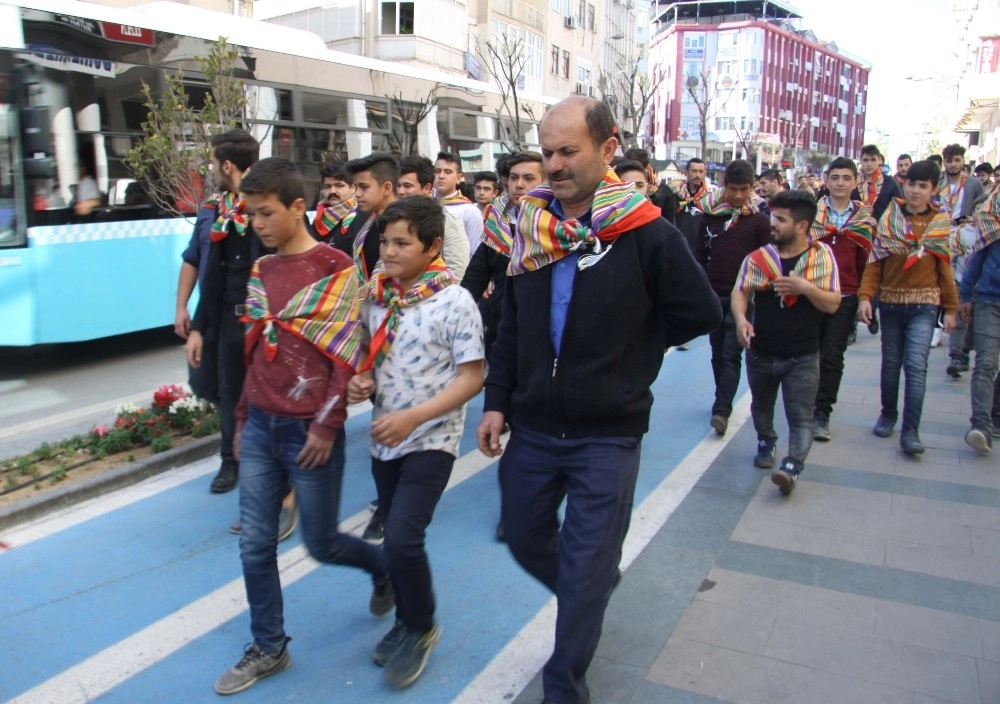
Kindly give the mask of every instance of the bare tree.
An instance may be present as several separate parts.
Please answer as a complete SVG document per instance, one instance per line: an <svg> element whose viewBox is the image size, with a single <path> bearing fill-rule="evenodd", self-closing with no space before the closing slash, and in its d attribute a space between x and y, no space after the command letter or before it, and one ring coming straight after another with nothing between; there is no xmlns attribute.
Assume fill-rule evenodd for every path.
<svg viewBox="0 0 1000 704"><path fill-rule="evenodd" d="M426 119L437 105L439 100L437 92L441 84L436 84L425 98L417 94L413 100L406 100L400 90L385 96L389 102L391 117L368 116L374 126L385 129L391 124L391 128L387 135L390 147L393 152L402 156L415 155L419 154L418 139L419 125Z"/></svg>
<svg viewBox="0 0 1000 704"><path fill-rule="evenodd" d="M535 116L531 106L524 102L518 91L523 89L523 76L528 57L524 41L505 35L501 36L496 35L489 41L476 40L476 52L499 89L502 102L496 111L498 120L500 141L508 151L515 152L523 150L529 146L523 136L524 131L522 122L523 118L534 120Z"/></svg>
<svg viewBox="0 0 1000 704"><path fill-rule="evenodd" d="M686 77L684 90L696 105L699 113L700 136L701 142L701 157L705 158L707 151L707 133L709 123L725 106L736 87L736 81L727 87L722 88L725 93L717 92L713 86L711 69L705 68Z"/></svg>
<svg viewBox="0 0 1000 704"><path fill-rule="evenodd" d="M601 69L598 84L604 102L615 112L620 111L623 123L622 127L626 134L627 146L638 146L638 134L642 126L655 92L666 76L664 72L653 78L640 69L641 63L637 58L631 69L625 70L620 65L613 75Z"/></svg>
<svg viewBox="0 0 1000 704"><path fill-rule="evenodd" d="M239 56L236 48L220 37L207 56L197 57L209 89L202 106L197 108L190 103L182 70L165 76L165 90L156 98L150 86L143 81L142 90L148 114L142 125L142 133L125 156L124 161L134 177L141 182L156 205L165 211L177 215L185 215L195 209L213 193L215 187L209 167L211 151L210 139L212 135L246 124L248 104L244 81L234 78L234 67Z"/></svg>
<svg viewBox="0 0 1000 704"><path fill-rule="evenodd" d="M743 130L738 125L734 125L734 130L737 140L742 147L746 159L752 162L756 160L757 154L761 146L761 137L760 133L752 129ZM732 158L736 158L735 152Z"/></svg>

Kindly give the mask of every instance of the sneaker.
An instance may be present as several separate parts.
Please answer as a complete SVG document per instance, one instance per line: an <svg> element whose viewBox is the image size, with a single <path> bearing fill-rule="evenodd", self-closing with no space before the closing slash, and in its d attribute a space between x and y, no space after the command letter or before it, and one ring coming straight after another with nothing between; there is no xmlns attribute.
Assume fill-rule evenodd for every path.
<svg viewBox="0 0 1000 704"><path fill-rule="evenodd" d="M376 647L372 656L374 663L380 667L385 665L389 660L401 643L406 632L406 628L402 621L396 620L392 628L382 639Z"/></svg>
<svg viewBox="0 0 1000 704"><path fill-rule="evenodd" d="M279 673L290 667L291 662L286 643L291 640L287 636L278 655L270 655L262 652L256 644L247 645L241 658L236 665L226 671L219 677L214 686L215 691L219 694L224 695L234 694L245 690L252 686L262 679Z"/></svg>
<svg viewBox="0 0 1000 704"><path fill-rule="evenodd" d="M850 346L857 342L857 331L856 327L851 330L848 336L847 341L847 345Z"/></svg>
<svg viewBox="0 0 1000 704"><path fill-rule="evenodd" d="M992 427L990 433L992 437L1000 437L1000 416L995 416L991 418L992 422Z"/></svg>
<svg viewBox="0 0 1000 704"><path fill-rule="evenodd" d="M238 463L232 460L224 460L221 464L217 474L213 479L210 485L210 491L213 493L226 493L236 488L238 481Z"/></svg>
<svg viewBox="0 0 1000 704"><path fill-rule="evenodd" d="M818 415L814 417L814 429L813 434L814 440L826 442L831 440L832 437L829 426L829 418L826 416Z"/></svg>
<svg viewBox="0 0 1000 704"><path fill-rule="evenodd" d="M867 328L870 334L874 335L878 334L879 330L879 321L876 313L873 313L872 317L871 322L867 324Z"/></svg>
<svg viewBox="0 0 1000 704"><path fill-rule="evenodd" d="M962 375L961 364L960 359L952 358L949 363L946 369L948 376L954 379L960 379Z"/></svg>
<svg viewBox="0 0 1000 704"><path fill-rule="evenodd" d="M373 544L379 545L384 542L384 533L382 520L379 512L375 510L362 535L362 539Z"/></svg>
<svg viewBox="0 0 1000 704"><path fill-rule="evenodd" d="M935 348L940 347L941 344L942 332L941 328L935 327L932 336L931 344L931 348Z"/></svg>
<svg viewBox="0 0 1000 704"><path fill-rule="evenodd" d="M753 462L756 467L761 468L770 468L774 465L776 454L776 442L772 440L763 439L758 441L758 449Z"/></svg>
<svg viewBox="0 0 1000 704"><path fill-rule="evenodd" d="M962 372L968 372L970 369L970 361L967 356L963 356L960 360L959 365L959 370Z"/></svg>
<svg viewBox="0 0 1000 704"><path fill-rule="evenodd" d="M901 434L900 445L903 452L909 455L914 455L923 454L925 449L920 440L917 430L904 430Z"/></svg>
<svg viewBox="0 0 1000 704"><path fill-rule="evenodd" d="M429 655L440 639L441 631L440 626L435 626L430 630L424 633L407 628L404 637L385 666L384 676L390 686L397 689L407 687L418 679L425 668Z"/></svg>
<svg viewBox="0 0 1000 704"><path fill-rule="evenodd" d="M505 533L503 524L502 519L498 521L495 532L495 539L499 542L503 543L506 542L505 537Z"/></svg>
<svg viewBox="0 0 1000 704"><path fill-rule="evenodd" d="M979 454L988 454L992 451L991 433L985 431L977 428L973 428L965 435L965 442Z"/></svg>
<svg viewBox="0 0 1000 704"><path fill-rule="evenodd" d="M886 438L891 436L897 418L895 418L881 413L873 429L873 434L879 437Z"/></svg>
<svg viewBox="0 0 1000 704"><path fill-rule="evenodd" d="M229 529L230 533L238 535L241 533L241 521L238 517L231 525Z"/></svg>
<svg viewBox="0 0 1000 704"><path fill-rule="evenodd" d="M279 523L278 542L283 541L292 535L297 524L297 508L293 507L290 509L282 506L279 516Z"/></svg>
<svg viewBox="0 0 1000 704"><path fill-rule="evenodd" d="M726 433L728 426L728 418L721 414L717 413L712 415L710 422L711 427L713 428L717 435L721 436Z"/></svg>
<svg viewBox="0 0 1000 704"><path fill-rule="evenodd" d="M681 351L688 351L689 349L688 345L686 344L682 344L684 345L679 345L675 348Z"/></svg>
<svg viewBox="0 0 1000 704"><path fill-rule="evenodd" d="M771 481L778 487L781 494L787 496L791 494L795 487L800 470L792 460L785 460L779 468L772 472L771 477Z"/></svg>
<svg viewBox="0 0 1000 704"><path fill-rule="evenodd" d="M387 572L383 575L373 579L373 591L371 596L369 605L370 613L376 616L382 616L390 612L395 607L394 596L394 592L391 580Z"/></svg>

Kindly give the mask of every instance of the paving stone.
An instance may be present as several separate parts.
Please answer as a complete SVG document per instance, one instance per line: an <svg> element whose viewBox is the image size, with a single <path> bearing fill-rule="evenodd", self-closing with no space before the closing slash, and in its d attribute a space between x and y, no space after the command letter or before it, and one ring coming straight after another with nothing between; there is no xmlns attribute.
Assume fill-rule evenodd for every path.
<svg viewBox="0 0 1000 704"><path fill-rule="evenodd" d="M1000 564L972 554L971 547L965 552L959 553L955 549L939 548L898 541L887 541L885 565L888 567L994 587L1000 586Z"/></svg>
<svg viewBox="0 0 1000 704"><path fill-rule="evenodd" d="M760 611L747 604L736 607L729 607L695 599L687 609L671 635L673 637L717 645L744 652L758 654L762 653L775 619L772 609Z"/></svg>
<svg viewBox="0 0 1000 704"><path fill-rule="evenodd" d="M983 657L987 660L1000 663L1000 623L981 619L980 618L979 623L982 641Z"/></svg>
<svg viewBox="0 0 1000 704"><path fill-rule="evenodd" d="M732 534L734 540L780 549L874 565L883 565L885 557L884 539L879 538L877 533L867 535L814 526L805 527L799 524L754 516L748 512ZM807 484L803 481L799 485L797 492Z"/></svg>
<svg viewBox="0 0 1000 704"><path fill-rule="evenodd" d="M958 614L943 612L916 606L877 600L876 635L880 638L977 658L983 658L982 638L979 619Z"/></svg>
<svg viewBox="0 0 1000 704"><path fill-rule="evenodd" d="M978 660L977 664L979 676L980 691L981 701L985 703L993 703L1000 702L1000 664L984 660Z"/></svg>
<svg viewBox="0 0 1000 704"><path fill-rule="evenodd" d="M970 539L973 553L983 555L996 557L1000 555L1000 530L994 530L976 526L969 528L970 532Z"/></svg>
<svg viewBox="0 0 1000 704"><path fill-rule="evenodd" d="M645 680L640 683L628 704L730 704L721 699L654 683Z"/></svg>
<svg viewBox="0 0 1000 704"><path fill-rule="evenodd" d="M898 495L893 495L892 508L892 514L907 514L916 519L924 518L930 522L939 523L948 523L973 527L979 527L995 530L1000 530L1000 511L986 507L974 505L965 505L941 500Z"/></svg>

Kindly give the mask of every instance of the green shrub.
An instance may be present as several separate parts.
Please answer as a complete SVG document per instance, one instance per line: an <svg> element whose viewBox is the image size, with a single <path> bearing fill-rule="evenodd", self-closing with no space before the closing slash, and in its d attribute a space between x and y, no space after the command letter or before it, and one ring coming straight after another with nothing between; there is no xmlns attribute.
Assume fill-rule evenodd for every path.
<svg viewBox="0 0 1000 704"><path fill-rule="evenodd" d="M154 437L150 443L150 449L152 453L160 453L170 449L172 445L170 437L162 435L160 436Z"/></svg>

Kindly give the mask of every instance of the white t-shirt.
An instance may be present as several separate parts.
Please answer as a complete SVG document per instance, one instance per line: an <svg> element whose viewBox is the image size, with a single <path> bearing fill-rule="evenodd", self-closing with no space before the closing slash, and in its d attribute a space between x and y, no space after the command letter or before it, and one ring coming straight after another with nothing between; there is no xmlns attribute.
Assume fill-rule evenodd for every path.
<svg viewBox="0 0 1000 704"><path fill-rule="evenodd" d="M484 217L478 206L473 203L459 202L442 204L447 211L462 220L469 243L470 255L474 254L482 239L484 227Z"/></svg>
<svg viewBox="0 0 1000 704"><path fill-rule="evenodd" d="M451 285L413 306L401 309L397 331L388 355L375 370L376 393L374 402L373 421L392 411L414 407L440 393L457 377L458 365L484 359L484 348L481 316L475 303L467 290L456 284ZM464 425L466 410L464 406L420 425L398 446L393 448L370 441L371 456L381 460L393 460L416 451L439 450L457 456ZM385 306L366 300L362 304L361 321L364 328L366 346L373 330L377 330L387 313Z"/></svg>

